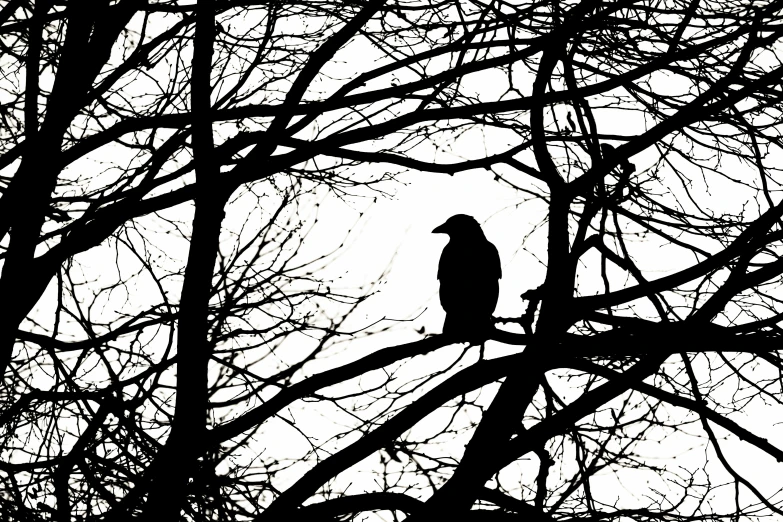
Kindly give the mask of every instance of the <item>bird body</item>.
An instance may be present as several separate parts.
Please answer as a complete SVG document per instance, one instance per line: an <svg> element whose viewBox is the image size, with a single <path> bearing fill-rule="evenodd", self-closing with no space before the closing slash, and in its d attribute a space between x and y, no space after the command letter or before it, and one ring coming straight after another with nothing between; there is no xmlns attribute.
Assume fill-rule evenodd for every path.
<svg viewBox="0 0 783 522"><path fill-rule="evenodd" d="M470 216L459 214L450 218L442 225L433 230L433 233L445 233L449 235L450 241L443 250L439 263L437 277L440 282L439 296L441 304L447 314L442 333L463 336L470 340L484 340L492 328L492 316L498 299L499 289L498 281L502 275L499 255L495 246L487 240L477 221Z"/></svg>

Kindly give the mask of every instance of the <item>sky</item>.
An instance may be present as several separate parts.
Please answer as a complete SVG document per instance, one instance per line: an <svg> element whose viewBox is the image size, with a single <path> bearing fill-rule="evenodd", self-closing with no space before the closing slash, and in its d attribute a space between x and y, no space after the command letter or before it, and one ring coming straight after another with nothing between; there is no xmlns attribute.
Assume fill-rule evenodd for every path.
<svg viewBox="0 0 783 522"><path fill-rule="evenodd" d="M378 281L378 292L364 304L350 325L358 327L372 325L387 318L378 325L392 324L390 320L413 320L399 323L391 331L347 343L343 356L307 366L306 375L333 366L340 361L354 360L367 353L388 346L420 339L419 329L424 327L425 333L440 333L444 316L438 301L437 263L448 237L430 233L433 229L454 214L470 214L480 222L487 237L499 250L503 274L500 284L500 297L495 316L518 317L525 306L519 295L542 284L546 266L534 254L544 255L546 227L534 228L545 219L546 209L540 202L524 200L519 192L496 181L492 171L474 170L450 175L408 171L399 176L398 182L383 185L389 196L343 200L324 195L320 231L307 238L306 247L315 252L333 247L346 230L353 227L347 246L326 269L324 276L338 278L342 287L350 289ZM779 482L781 464L766 463L758 467L759 457L747 444L731 439L725 443L734 448L732 462L763 488L776 488ZM656 277L693 262L651 243L642 260ZM782 440L780 420L765 415L763 409L745 411L744 425L770 434L771 440ZM265 446L296 454L299 447L285 423L268 426ZM682 463L696 462L690 436L664 441L666 451L649 453L652 461L675 450ZM446 349L440 354L417 361L404 371L425 373L444 364L456 351ZM475 75L466 79L465 85L492 97L498 95L496 77ZM731 207L738 198L731 188L712 181L710 198ZM485 154L483 142L466 143L459 143L460 157L475 157ZM639 132L642 128L637 120L624 120L619 116L610 124L626 133ZM91 251L92 268L111 262L112 251ZM330 418L303 418L299 412L296 418L302 424L312 422L313 430L326 430ZM340 390L345 391L357 386L370 386L379 375L369 375L345 384ZM619 495L627 495L633 482L619 483L607 479L607 488ZM343 64L348 74L355 65L370 63L370 58L359 53ZM504 348L495 344L488 356L515 351L520 347ZM49 291L42 300L41 306L55 306ZM635 160L638 171L646 168L645 158L641 155ZM491 399L492 387L488 387L483 396L485 404ZM176 248L181 258L187 246L180 243ZM418 428L437 425L433 417ZM455 442L453 451L459 453L459 443ZM667 87L666 82L655 85L659 88ZM503 145L492 141L491 146Z"/></svg>

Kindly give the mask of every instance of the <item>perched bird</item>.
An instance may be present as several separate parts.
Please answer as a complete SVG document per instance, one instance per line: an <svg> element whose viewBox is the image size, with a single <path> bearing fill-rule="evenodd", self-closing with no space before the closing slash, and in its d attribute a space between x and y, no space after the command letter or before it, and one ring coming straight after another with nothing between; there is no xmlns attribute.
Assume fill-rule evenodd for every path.
<svg viewBox="0 0 783 522"><path fill-rule="evenodd" d="M576 127L575 123L572 118L572 114L570 112L568 113L567 114L567 122L572 132L576 132Z"/></svg>
<svg viewBox="0 0 783 522"><path fill-rule="evenodd" d="M473 217L457 213L431 232L448 234L450 240L443 250L439 263L437 277L440 282L439 296L441 304L446 313L443 333L458 335L470 341L484 341L492 328L491 318L497 302L499 290L498 281L502 275L499 255L495 246L487 240L479 224Z"/></svg>

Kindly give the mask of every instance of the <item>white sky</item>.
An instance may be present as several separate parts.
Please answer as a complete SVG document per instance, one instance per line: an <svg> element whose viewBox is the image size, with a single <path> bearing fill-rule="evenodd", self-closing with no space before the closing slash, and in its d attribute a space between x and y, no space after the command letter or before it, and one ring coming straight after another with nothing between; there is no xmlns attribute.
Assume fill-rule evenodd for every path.
<svg viewBox="0 0 783 522"><path fill-rule="evenodd" d="M342 360L353 360L372 350L422 338L414 331L424 325L427 333L440 333L444 315L438 302L437 262L448 237L430 232L454 213L471 214L481 223L487 237L498 247L503 270L496 316L520 316L524 305L519 294L541 285L546 269L530 252L538 253L545 260L546 226L524 239L545 218L545 207L539 202L525 202L518 192L497 182L490 171L475 170L452 175L410 172L399 177L402 182L385 186L395 195L390 198L379 197L376 204L362 199L346 202L326 198L320 228L326 232L308 239L309 248L327 247L356 221L359 212L366 211L347 248L328 268L334 277L342 277L341 286L352 288L374 281L391 265L390 270L379 286L379 293L368 301L351 324L357 327L372 323L382 318L401 319L418 318L408 323L402 323L392 331L347 344L341 357L324 361L323 369ZM749 445L730 438L726 444L732 448L731 461L762 490L775 490L781 486L781 465L760 457ZM264 430L268 436L262 443L267 450L296 455L300 448L288 426L275 420ZM766 408L746 411L743 426L768 434L771 441L783 441L783 419L768 415ZM659 276L671 270L684 267L693 261L651 244L643 261ZM694 463L695 454L686 452L694 440L682 435L657 443L662 451L651 450L650 459L656 460L665 455L680 454L678 462ZM456 349L444 349L440 353L418 360L404 371L425 372L439 367L456 353ZM308 403L298 406L297 423L327 433L332 419L319 417L321 411L307 419ZM627 497L634 494L633 480L627 477L618 483L605 476L607 496ZM99 248L82 257L96 261L92 266L112 265L112 252ZM610 124L626 133L641 132L639 120L624 120L619 116ZM735 193L717 188L717 183L709 197L733 207ZM484 143L476 141L474 151L462 141L459 156L478 157L484 154ZM497 83L490 78L470 77L465 84L490 90ZM54 303L49 291L39 304L38 313L46 315ZM519 348L494 346L487 355L494 356ZM423 430L438 423L432 418L416 427ZM646 168L644 154L635 160L638 170ZM458 453L462 450L456 440L454 446L443 451ZM481 402L489 403L491 390L484 390ZM344 478L359 484L355 474L348 472ZM342 391L358 384L356 379L342 387ZM369 63L368 56L360 56L356 63ZM307 366L309 372L317 371L316 365ZM367 382L378 376L364 376ZM185 245L179 244L177 250L182 252Z"/></svg>

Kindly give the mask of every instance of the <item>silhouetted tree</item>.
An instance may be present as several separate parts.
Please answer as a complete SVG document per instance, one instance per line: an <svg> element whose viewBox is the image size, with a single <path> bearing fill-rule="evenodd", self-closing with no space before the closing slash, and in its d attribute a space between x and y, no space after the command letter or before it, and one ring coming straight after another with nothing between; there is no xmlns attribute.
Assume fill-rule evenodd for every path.
<svg viewBox="0 0 783 522"><path fill-rule="evenodd" d="M780 344L783 207L780 188L781 2L773 0L465 1L74 0L66 1L8 0L0 6L0 182L0 293L4 302L0 333L0 518L11 520L342 520L366 518L420 520L749 520L781 517L779 427L783 379ZM506 228L515 248L540 260L545 269L502 279L507 286L525 282L517 316L498 318L483 361L477 348L437 335L400 346L345 351L363 335L347 322L373 289L339 289L327 271L349 231L331 228L323 241L322 198L375 197L404 169L447 174L483 168L520 194Z"/></svg>

